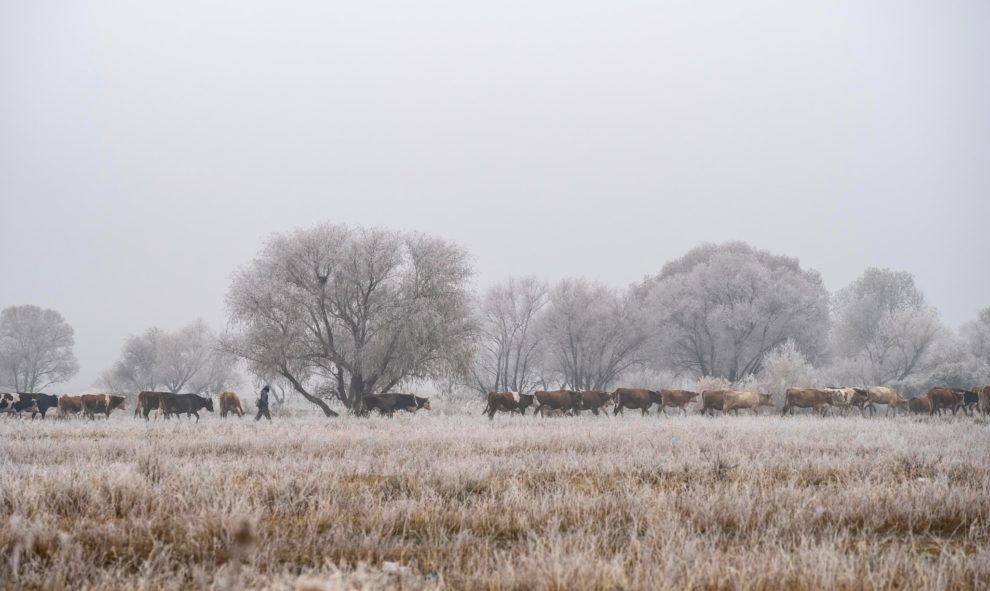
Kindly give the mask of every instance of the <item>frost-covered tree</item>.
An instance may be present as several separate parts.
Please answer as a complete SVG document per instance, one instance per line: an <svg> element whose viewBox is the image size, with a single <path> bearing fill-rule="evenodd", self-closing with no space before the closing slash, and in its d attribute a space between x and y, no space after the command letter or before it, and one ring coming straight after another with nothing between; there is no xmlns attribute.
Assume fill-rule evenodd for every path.
<svg viewBox="0 0 990 591"><path fill-rule="evenodd" d="M976 319L968 322L963 325L960 330L960 334L970 353L985 364L990 365L990 308L986 308L980 311Z"/></svg>
<svg viewBox="0 0 990 591"><path fill-rule="evenodd" d="M99 382L104 387L112 391L135 392L147 390L165 390L171 392L191 391L197 393L215 394L237 383L236 358L220 350L218 338L204 321L198 320L174 332L166 332L158 328L151 328L140 334L130 336L123 345L120 356L110 369L102 373Z"/></svg>
<svg viewBox="0 0 990 591"><path fill-rule="evenodd" d="M51 385L69 380L78 372L79 367L73 352L74 340L74 330L58 312L30 305L8 307L0 313L0 383L20 392L37 392Z"/></svg>
<svg viewBox="0 0 990 591"><path fill-rule="evenodd" d="M538 321L549 301L549 288L545 282L534 277L511 278L488 289L480 299L477 319L478 331L475 337L475 350L471 373L471 387L483 393L491 391L529 391L540 382L539 369L539 356L543 333L538 330Z"/></svg>
<svg viewBox="0 0 990 591"><path fill-rule="evenodd" d="M690 372L697 376L716 376L735 382L760 371L766 353L790 339L802 354L813 360L826 348L828 329L828 294L818 272L801 268L797 259L772 254L739 241L718 245L706 244L693 249L682 257L665 265L660 274L645 281L639 290L652 319L657 347L654 361L658 366Z"/></svg>
<svg viewBox="0 0 990 591"><path fill-rule="evenodd" d="M473 328L468 281L471 274L465 250L442 240L419 234L327 224L273 237L250 265L237 273L226 297L233 334L224 342L227 350L248 361L254 374L280 374L307 400L320 408L328 417L335 414L324 399L328 396L339 399L349 409L361 409L365 394L389 391L407 380L432 377L466 368Z"/></svg>
<svg viewBox="0 0 990 591"><path fill-rule="evenodd" d="M782 402L785 390L789 387L812 387L817 386L816 371L801 352L793 340L789 339L766 354L756 380L756 385L761 391L771 394L778 403Z"/></svg>
<svg viewBox="0 0 990 591"><path fill-rule="evenodd" d="M944 329L934 309L927 305L911 274L884 269L870 268L852 284L836 294L833 306L833 347L838 359L847 363L857 372L862 383L879 385L906 380L924 371L928 362L930 349Z"/></svg>
<svg viewBox="0 0 990 591"><path fill-rule="evenodd" d="M621 294L600 284L581 279L562 280L552 288L545 316L541 317L542 335L546 342L546 365L559 376L559 380L564 387L578 389L602 389L611 385L618 375L641 361L648 334L637 299L630 294Z"/></svg>

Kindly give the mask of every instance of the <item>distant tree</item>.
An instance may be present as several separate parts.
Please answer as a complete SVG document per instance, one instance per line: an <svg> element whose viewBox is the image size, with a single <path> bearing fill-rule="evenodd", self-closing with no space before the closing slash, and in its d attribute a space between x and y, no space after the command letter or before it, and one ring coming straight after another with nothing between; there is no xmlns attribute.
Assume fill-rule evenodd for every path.
<svg viewBox="0 0 990 591"><path fill-rule="evenodd" d="M4 383L19 392L38 392L53 384L69 381L78 371L79 367L73 352L74 342L74 331L58 312L31 305L9 307L0 312L0 383Z"/></svg>
<svg viewBox="0 0 990 591"><path fill-rule="evenodd" d="M778 403L783 401L784 393L788 387L815 387L821 385L816 383L816 371L801 352L793 340L789 339L767 353L757 376L756 385L761 391L773 395Z"/></svg>
<svg viewBox="0 0 990 591"><path fill-rule="evenodd" d="M527 392L539 383L539 354L542 334L537 328L539 318L549 300L549 290L546 283L534 277L509 279L488 289L482 297L479 304L475 354L471 372L471 386L483 394L492 391L512 391Z"/></svg>
<svg viewBox="0 0 990 591"><path fill-rule="evenodd" d="M329 416L334 414L320 393L327 393L351 409L361 409L365 394L388 391L407 380L436 377L456 367L461 372L466 367L473 329L468 282L471 273L464 250L444 241L424 235L326 224L274 237L252 264L237 274L228 293L227 302L234 333L224 342L227 350L248 361L254 374L278 374L286 378L295 390Z"/></svg>
<svg viewBox="0 0 990 591"><path fill-rule="evenodd" d="M543 338L547 348L546 365L558 375L564 387L576 389L603 389L611 385L620 374L641 361L648 334L643 322L637 300L629 294L619 294L603 285L580 279L562 280L552 288L546 313L541 320Z"/></svg>
<svg viewBox="0 0 990 591"><path fill-rule="evenodd" d="M133 335L126 340L119 358L110 369L102 373L99 382L101 386L113 391L133 392L162 389L171 392L192 391L196 393L216 394L237 382L236 358L220 349L218 338L204 321L198 320L174 332L166 332L158 328L151 328L139 335Z"/></svg>
<svg viewBox="0 0 990 591"><path fill-rule="evenodd" d="M735 382L760 371L767 353L790 339L804 356L813 360L824 351L828 333L828 294L818 272L801 268L797 260L756 249L744 243L733 242L720 245L706 244L693 249L682 257L665 265L660 274L645 281L639 291L652 318L657 348L655 362L659 367L692 372L696 376L714 376Z"/></svg>
<svg viewBox="0 0 990 591"><path fill-rule="evenodd" d="M990 365L990 306L980 311L976 319L968 322L963 325L960 330L960 334L970 353L985 364Z"/></svg>
<svg viewBox="0 0 990 591"><path fill-rule="evenodd" d="M934 309L927 305L911 274L883 269L871 268L849 286L836 294L833 307L833 347L839 359L844 359L857 369L862 383L880 385L903 381L925 371L931 347L944 329Z"/></svg>

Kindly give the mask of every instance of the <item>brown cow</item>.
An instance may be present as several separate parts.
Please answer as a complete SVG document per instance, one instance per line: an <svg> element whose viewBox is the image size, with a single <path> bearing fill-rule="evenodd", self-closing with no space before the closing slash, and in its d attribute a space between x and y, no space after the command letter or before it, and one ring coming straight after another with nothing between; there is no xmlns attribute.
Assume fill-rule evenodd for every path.
<svg viewBox="0 0 990 591"><path fill-rule="evenodd" d="M613 415L619 414L624 408L637 409L641 409L641 415L646 415L650 406L654 403L663 404L659 392L645 389L619 388L613 392L611 396L615 406L613 410Z"/></svg>
<svg viewBox="0 0 990 591"><path fill-rule="evenodd" d="M160 400L162 396L168 396L172 393L151 391L141 391L138 395L134 416L137 417L143 414L145 420L149 420L149 415L152 410L156 411L156 418L162 407Z"/></svg>
<svg viewBox="0 0 990 591"><path fill-rule="evenodd" d="M512 413L518 412L524 416L526 408L534 404L534 395L530 394L523 394L510 391L508 392L489 392L487 405L482 414L488 414L491 421L493 419L496 412L500 411Z"/></svg>
<svg viewBox="0 0 990 591"><path fill-rule="evenodd" d="M670 390L664 389L659 391L661 402L658 413L661 412L666 415L666 408L668 407L681 409L684 414L687 415L687 406L695 398L700 395L696 392L681 390Z"/></svg>
<svg viewBox="0 0 990 591"><path fill-rule="evenodd" d="M932 407L930 398L924 397L913 397L908 400L910 411L915 414L931 414Z"/></svg>
<svg viewBox="0 0 990 591"><path fill-rule="evenodd" d="M226 418L228 413L232 413L237 414L239 418L244 416L244 412L241 406L240 400L237 393L228 391L221 394L219 400L220 414L221 418Z"/></svg>
<svg viewBox="0 0 990 591"><path fill-rule="evenodd" d="M941 412L942 409L951 409L954 416L963 402L961 395L956 391L950 388L935 387L930 389L925 396L930 401L929 416L933 415L937 412Z"/></svg>
<svg viewBox="0 0 990 591"><path fill-rule="evenodd" d="M892 413L896 418L896 408L907 409L908 404L906 399L900 396L894 388L879 386L872 386L867 389L869 399L866 407L870 410L871 417L876 411L875 404L883 404L887 405L887 410L884 414Z"/></svg>
<svg viewBox="0 0 990 591"><path fill-rule="evenodd" d="M710 410L717 410L722 411L725 394L732 391L730 390L706 390L701 393L702 405L700 413L704 416Z"/></svg>
<svg viewBox="0 0 990 591"><path fill-rule="evenodd" d="M594 390L583 390L578 392L581 397L581 401L577 411L579 415L581 410L591 410L595 416L599 416L600 412L603 408L613 402L611 395L607 392ZM604 411L606 415L608 411Z"/></svg>
<svg viewBox="0 0 990 591"><path fill-rule="evenodd" d="M725 393L723 400L723 413L728 414L731 410L738 414L738 409L743 409L748 408L752 409L754 415L759 414L759 406L773 406L772 397L768 394L749 391L733 391Z"/></svg>
<svg viewBox="0 0 990 591"><path fill-rule="evenodd" d="M534 417L538 414L541 416L545 416L546 409L553 411L559 410L567 414L571 413L574 409L579 409L581 404L581 396L579 392L567 390L560 390L556 391L535 391L534 394L536 407L534 411Z"/></svg>
<svg viewBox="0 0 990 591"><path fill-rule="evenodd" d="M58 418L68 418L68 414L78 414L82 412L83 408L81 398L81 396L64 395L59 398L58 407Z"/></svg>
<svg viewBox="0 0 990 591"><path fill-rule="evenodd" d="M108 418L113 410L118 408L125 409L125 397L116 395L109 395L105 394L87 395L81 395L81 404L84 415L95 421L95 413L103 414Z"/></svg>
<svg viewBox="0 0 990 591"><path fill-rule="evenodd" d="M985 386L983 387L978 387L974 388L978 395L978 407L981 413L985 415L990 415L990 386Z"/></svg>
<svg viewBox="0 0 990 591"><path fill-rule="evenodd" d="M832 394L828 390L809 388L792 388L786 388L785 397L785 402L782 412L782 416L794 413L794 408L811 408L825 417L828 408L832 406Z"/></svg>

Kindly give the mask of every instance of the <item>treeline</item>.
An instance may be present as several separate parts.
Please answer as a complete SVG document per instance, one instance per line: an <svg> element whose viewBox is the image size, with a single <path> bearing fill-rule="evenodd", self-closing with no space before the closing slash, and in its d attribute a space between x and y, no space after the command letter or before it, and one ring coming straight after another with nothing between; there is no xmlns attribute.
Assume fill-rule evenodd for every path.
<svg viewBox="0 0 990 591"><path fill-rule="evenodd" d="M621 289L578 277L550 283L537 277L510 277L475 294L470 287L472 272L465 249L430 235L327 224L273 236L253 261L236 272L228 292L229 331L219 336L200 321L172 334L154 328L128 339L117 362L102 374L101 385L115 391L164 390L215 393L236 385L243 368L260 381L272 383L279 395L292 390L330 415L334 399L352 409L366 394L393 391L427 379L440 385L442 390L529 391L536 389L604 389L619 385L669 387L687 383L730 384L780 394L787 385L889 385L912 395L935 385L965 388L990 382L990 307L956 333L943 324L908 272L871 268L838 293L828 293L817 270L802 268L797 259L758 250L743 242L699 245L636 284ZM69 379L78 367L71 355L72 331L55 312L19 307L0 318L0 380L24 390ZM36 335L59 335L57 354L37 354L45 337Z"/></svg>

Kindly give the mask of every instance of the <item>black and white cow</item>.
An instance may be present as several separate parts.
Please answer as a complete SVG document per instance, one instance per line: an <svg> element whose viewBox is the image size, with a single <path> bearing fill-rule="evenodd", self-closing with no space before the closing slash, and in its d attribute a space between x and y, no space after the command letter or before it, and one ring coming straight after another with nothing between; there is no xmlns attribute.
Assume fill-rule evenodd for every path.
<svg viewBox="0 0 990 591"><path fill-rule="evenodd" d="M22 405L25 405L25 409L32 410L32 420L40 413L43 420L50 409L57 409L58 405L58 396L42 393L19 393ZM30 400L35 400L36 409L31 409Z"/></svg>
<svg viewBox="0 0 990 591"><path fill-rule="evenodd" d="M22 412L27 411L34 413L40 412L35 399L28 397L22 397L22 395L17 393L0 393L0 413L17 413L18 415Z"/></svg>

